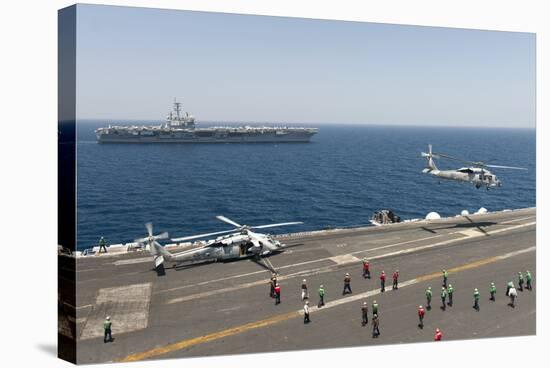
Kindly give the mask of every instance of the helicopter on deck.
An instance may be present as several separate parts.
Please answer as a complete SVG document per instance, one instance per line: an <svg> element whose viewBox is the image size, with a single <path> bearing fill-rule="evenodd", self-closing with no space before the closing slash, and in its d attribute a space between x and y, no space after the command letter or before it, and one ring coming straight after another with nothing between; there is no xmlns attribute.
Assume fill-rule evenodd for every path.
<svg viewBox="0 0 550 368"><path fill-rule="evenodd" d="M235 229L170 239L175 242L185 242L191 240L211 237L216 235L229 234L203 242L189 244L184 250L172 254L156 241L169 238L168 233L153 235L153 227L151 223L144 224L148 233L147 237L134 240L138 243L147 245L150 252L153 256L155 269L161 268L165 261L173 263L174 268L185 263L190 264L207 262L226 261L247 258L251 258L273 272L277 272L264 256L284 251L284 245L270 235L255 232L251 229L263 229L267 228L302 224L302 222L293 222L279 223L255 226L242 225L224 216L215 216L220 220L236 227Z"/></svg>
<svg viewBox="0 0 550 368"><path fill-rule="evenodd" d="M478 189L484 185L488 191L491 188L500 187L502 184L495 174L491 173L487 168L495 168L521 170L527 170L526 168L488 164L480 161L475 162L461 159L442 153L436 153L432 152L432 145L428 144L428 153L424 152L421 152L421 156L427 158L427 167L421 171L442 179L473 183ZM434 159L439 159L444 158L465 163L469 165L455 170L439 170L435 164Z"/></svg>

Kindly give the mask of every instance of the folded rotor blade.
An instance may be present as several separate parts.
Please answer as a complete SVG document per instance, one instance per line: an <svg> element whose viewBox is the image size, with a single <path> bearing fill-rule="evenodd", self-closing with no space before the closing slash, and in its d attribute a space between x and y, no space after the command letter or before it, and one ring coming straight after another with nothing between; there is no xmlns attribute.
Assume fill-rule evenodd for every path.
<svg viewBox="0 0 550 368"><path fill-rule="evenodd" d="M512 169L521 170L527 170L527 168L517 167L508 166L494 165L485 165L483 166L494 168Z"/></svg>
<svg viewBox="0 0 550 368"><path fill-rule="evenodd" d="M225 234L237 231L237 230L234 229L230 230L202 234L190 236L177 238L172 238L171 240L175 242L180 242L195 239L213 236L216 235Z"/></svg>
<svg viewBox="0 0 550 368"><path fill-rule="evenodd" d="M259 229L275 227L292 225L303 224L303 222L287 222L285 223L267 224L268 225L252 226L251 228L255 229Z"/></svg>
<svg viewBox="0 0 550 368"><path fill-rule="evenodd" d="M216 218L222 221L232 225L238 228L242 227L243 226L231 220L224 216L216 216Z"/></svg>

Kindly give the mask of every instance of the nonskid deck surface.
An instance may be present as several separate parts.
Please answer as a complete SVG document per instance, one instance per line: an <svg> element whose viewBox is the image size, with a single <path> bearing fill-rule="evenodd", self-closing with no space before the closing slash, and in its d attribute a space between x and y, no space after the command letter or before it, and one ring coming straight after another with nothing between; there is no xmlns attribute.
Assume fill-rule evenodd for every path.
<svg viewBox="0 0 550 368"><path fill-rule="evenodd" d="M111 256L77 258L77 307L78 361L82 363L205 355L243 353L424 341L431 340L436 326L443 329L445 339L535 334L535 291L520 293L517 309L507 308L503 289L509 280L516 280L518 271L530 270L536 279L535 261L536 209L520 210L452 218L428 222L414 222L387 226L317 232L280 238L289 247L284 253L270 257L270 261L279 271L283 302L276 307L268 294L269 271L249 260L201 265L187 268L168 269L163 277L152 270L152 259L143 252ZM299 312L303 305L300 296L300 284L306 278L314 306L317 302L317 289L322 283L327 291L327 308L312 311L312 324L303 325ZM377 340L370 337L370 326L360 327L360 306L365 299L370 303L376 298L381 306L381 336ZM439 308L440 273L443 268L450 269L450 279L456 289L455 305L442 312ZM417 328L416 307L425 302L424 291L428 284L434 289L433 310L427 313L425 330ZM107 314L113 319L114 343L102 344L102 322ZM366 280L361 277L361 260L364 256L370 260L374 278ZM476 312L471 308L473 287L478 287L482 295L482 311ZM497 302L489 304L486 296L490 281L495 281L498 289ZM343 278L346 272L351 273L353 294L342 296ZM391 273L399 268L402 288L391 291ZM378 276L382 269L388 274L387 291L380 295Z"/></svg>

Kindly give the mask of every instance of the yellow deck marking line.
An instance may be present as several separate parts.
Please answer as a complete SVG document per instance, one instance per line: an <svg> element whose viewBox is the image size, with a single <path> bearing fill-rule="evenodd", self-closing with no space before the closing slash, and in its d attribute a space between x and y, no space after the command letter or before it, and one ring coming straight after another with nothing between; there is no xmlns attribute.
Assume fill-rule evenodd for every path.
<svg viewBox="0 0 550 368"><path fill-rule="evenodd" d="M196 345L205 343L226 337L239 334L254 329L264 327L299 316L299 312L294 311L288 313L279 315L266 319L231 328L217 332L194 338L183 340L179 342L150 350L145 352L132 354L120 360L122 362L126 362L137 361L161 355L190 347Z"/></svg>
<svg viewBox="0 0 550 368"><path fill-rule="evenodd" d="M250 330L261 328L298 317L302 314L302 310L298 310L242 325L212 333L198 337L184 340L175 343L138 353L131 354L119 360L121 362L127 362L143 360L155 357L219 339L240 334ZM484 259L452 268L448 269L448 273L457 273L466 270L476 268L493 263L522 254L536 250L535 246L497 256ZM323 308L314 307L310 308L310 313L318 312L379 294L381 290L377 289L343 298L327 303ZM400 288L405 287L436 278L441 277L441 272L436 272L400 283Z"/></svg>

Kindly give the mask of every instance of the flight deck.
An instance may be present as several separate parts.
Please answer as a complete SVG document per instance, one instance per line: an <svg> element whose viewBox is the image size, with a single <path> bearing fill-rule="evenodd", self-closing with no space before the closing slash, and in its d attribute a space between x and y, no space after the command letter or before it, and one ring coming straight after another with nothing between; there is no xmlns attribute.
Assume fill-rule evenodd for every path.
<svg viewBox="0 0 550 368"><path fill-rule="evenodd" d="M77 362L82 364L103 362L283 351L432 341L435 329L441 328L444 340L536 334L536 208L518 210L351 229L337 229L276 237L288 247L283 253L271 255L268 260L279 273L278 280L281 286L281 304L276 305L269 295L270 270L250 260L214 263L166 269L160 277L153 268L153 257L147 252L133 252L76 258L76 330L62 329L64 335L77 334ZM505 291L508 280L517 284L517 273L528 271L533 275L533 290L520 292L514 308L509 307ZM372 322L361 326L361 304L367 300L371 319L371 304L375 299L380 306L380 337L371 338ZM449 281L455 289L453 306L442 310L439 295L443 268L449 271ZM311 310L311 324L303 324L301 290L302 279L307 279ZM418 328L417 307L426 303L425 290L430 285L433 290L432 310L426 312L423 329ZM104 345L102 324L107 315L111 316L114 341ZM317 290L322 284L326 291L326 306L317 309ZM362 278L362 258L370 260L372 279ZM344 276L348 272L351 276L352 294L342 295ZM478 288L481 294L479 312L473 308L473 288ZM496 302L489 301L489 285L493 280L497 287ZM381 294L379 276L383 269L387 275L386 291ZM392 290L391 275L399 269L399 290Z"/></svg>

